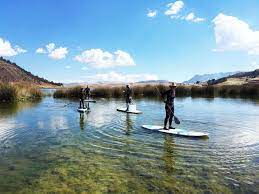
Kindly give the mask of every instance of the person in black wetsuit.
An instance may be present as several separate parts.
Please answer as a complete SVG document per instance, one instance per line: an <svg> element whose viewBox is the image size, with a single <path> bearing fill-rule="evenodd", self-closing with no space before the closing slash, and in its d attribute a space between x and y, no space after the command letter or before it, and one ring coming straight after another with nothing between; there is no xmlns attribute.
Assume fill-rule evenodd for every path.
<svg viewBox="0 0 259 194"><path fill-rule="evenodd" d="M84 88L81 88L80 91L79 96L80 100L80 104L79 108L83 108L84 110L85 106L84 102L85 98L85 93Z"/></svg>
<svg viewBox="0 0 259 194"><path fill-rule="evenodd" d="M126 85L126 90L124 91L126 100L126 107L127 107L126 111L130 110L129 109L129 105L132 101L132 90L129 85Z"/></svg>
<svg viewBox="0 0 259 194"><path fill-rule="evenodd" d="M87 88L86 86L85 91L86 99L89 100L91 92L89 87L88 86L87 84Z"/></svg>
<svg viewBox="0 0 259 194"><path fill-rule="evenodd" d="M172 127L172 123L174 114L174 103L175 93L176 85L177 84L173 83L169 86L170 88L170 89L162 93L162 97L164 100L166 96L166 100L163 102L165 102L165 106L166 116L164 120L164 129L167 129L167 124L169 119L169 129L174 129L176 128Z"/></svg>

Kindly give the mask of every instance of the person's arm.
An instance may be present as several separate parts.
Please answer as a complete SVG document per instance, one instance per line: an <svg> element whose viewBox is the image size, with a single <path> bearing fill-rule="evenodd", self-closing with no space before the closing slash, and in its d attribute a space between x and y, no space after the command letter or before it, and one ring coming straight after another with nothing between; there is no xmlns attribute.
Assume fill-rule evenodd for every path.
<svg viewBox="0 0 259 194"><path fill-rule="evenodd" d="M161 96L163 100L167 94L168 91L163 91L165 92L161 92Z"/></svg>
<svg viewBox="0 0 259 194"><path fill-rule="evenodd" d="M164 102L166 102L165 98L167 95L169 91L167 90L161 93L161 97Z"/></svg>

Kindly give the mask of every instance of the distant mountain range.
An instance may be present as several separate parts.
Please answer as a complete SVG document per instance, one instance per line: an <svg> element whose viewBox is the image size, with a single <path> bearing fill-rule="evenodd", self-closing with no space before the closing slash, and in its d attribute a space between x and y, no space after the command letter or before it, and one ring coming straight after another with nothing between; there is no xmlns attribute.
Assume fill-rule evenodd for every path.
<svg viewBox="0 0 259 194"><path fill-rule="evenodd" d="M59 86L63 85L61 83L57 83L44 79L32 74L32 73L25 70L16 64L10 61L5 59L2 57L0 57L0 82L7 83L13 83L24 82L39 86L50 87Z"/></svg>
<svg viewBox="0 0 259 194"><path fill-rule="evenodd" d="M145 81L139 81L135 83L167 83L170 81L166 80L147 80Z"/></svg>
<svg viewBox="0 0 259 194"><path fill-rule="evenodd" d="M209 80L216 79L216 80L221 78L230 76L241 72L236 71L238 72L223 72L210 74L196 75L192 77L192 78L188 80L183 82L184 83L189 84L193 84L197 82L205 82Z"/></svg>

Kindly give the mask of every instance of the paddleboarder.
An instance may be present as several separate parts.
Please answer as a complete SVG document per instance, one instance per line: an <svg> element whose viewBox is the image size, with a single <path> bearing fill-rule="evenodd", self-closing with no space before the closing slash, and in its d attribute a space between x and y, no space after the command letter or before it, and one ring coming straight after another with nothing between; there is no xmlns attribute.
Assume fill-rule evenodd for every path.
<svg viewBox="0 0 259 194"><path fill-rule="evenodd" d="M124 92L126 100L126 107L127 107L126 111L127 111L129 110L129 106L132 101L132 90L128 84L126 86L126 90Z"/></svg>
<svg viewBox="0 0 259 194"><path fill-rule="evenodd" d="M85 104L84 103L85 97L85 93L84 88L81 88L80 91L79 96L80 100L80 104L79 108L85 109Z"/></svg>
<svg viewBox="0 0 259 194"><path fill-rule="evenodd" d="M165 99L165 106L166 116L164 120L164 129L167 130L167 125L169 119L169 129L174 129L176 128L172 127L172 123L174 115L174 100L176 92L175 91L177 86L176 83L173 82L169 85L170 89L162 93L162 98Z"/></svg>
<svg viewBox="0 0 259 194"><path fill-rule="evenodd" d="M86 99L89 100L90 98L90 96L91 92L89 86L88 88L88 84L87 87L85 89Z"/></svg>

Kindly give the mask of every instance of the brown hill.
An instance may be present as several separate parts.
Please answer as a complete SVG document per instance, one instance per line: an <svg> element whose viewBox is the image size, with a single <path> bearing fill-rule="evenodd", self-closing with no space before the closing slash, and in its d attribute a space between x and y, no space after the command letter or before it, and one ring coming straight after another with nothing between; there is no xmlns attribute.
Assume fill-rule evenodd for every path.
<svg viewBox="0 0 259 194"><path fill-rule="evenodd" d="M216 85L214 84L223 85L241 85L245 84L254 85L259 85L259 69L255 69L257 70L246 72L241 72L225 77L215 80L216 79L213 79L206 82L210 85Z"/></svg>
<svg viewBox="0 0 259 194"><path fill-rule="evenodd" d="M51 81L49 81L43 78L36 76L20 67L14 63L1 57L0 58L0 82L7 83L11 83L24 82L43 87L55 87L63 85L60 83L55 83Z"/></svg>

